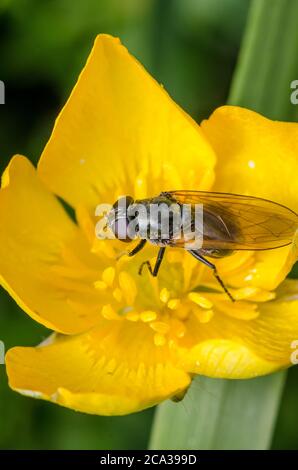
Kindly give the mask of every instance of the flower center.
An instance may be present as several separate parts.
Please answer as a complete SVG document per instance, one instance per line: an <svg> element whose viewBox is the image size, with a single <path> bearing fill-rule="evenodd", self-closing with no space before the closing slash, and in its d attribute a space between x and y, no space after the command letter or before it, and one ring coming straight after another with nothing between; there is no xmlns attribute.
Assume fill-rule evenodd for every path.
<svg viewBox="0 0 298 470"><path fill-rule="evenodd" d="M184 253L173 249L167 253L158 278L153 278L149 272L143 272L142 276L138 276L138 268L141 262L139 257L132 258L124 257L102 271L100 279L95 281L94 287L101 292L109 291L110 295L108 303L103 305L101 312L105 319L114 320L123 319L134 322L142 322L152 329L155 344L160 346L176 338L182 338L185 334L187 321L191 315L195 315L199 322L206 323L210 321L213 315L213 302L201 293L192 291L191 287L194 283L198 283L201 276L200 267L190 256L186 257Z"/></svg>
<svg viewBox="0 0 298 470"><path fill-rule="evenodd" d="M237 302L233 303L215 280L212 271L181 248L167 248L164 259L157 277L152 277L149 270L144 269L142 275L138 274L140 265L147 260L154 266L158 249L149 243L143 250L133 257L123 256L119 257L123 249L123 243L118 240L99 240L94 237L94 223L85 211L78 210L77 217L82 236L83 254L74 254L70 249L64 249L63 256L64 267L59 266L59 270L76 279L84 279L85 293L89 292L90 304L96 314L100 313L106 320L116 321L139 322L151 331L153 340L156 346L170 345L184 337L194 320L201 328L213 321L215 315L226 315L243 320L255 319L259 314L256 301L270 300L273 294L254 287L236 288L229 284L229 279L236 279L247 274L247 269L254 264L251 254L241 253L220 261L219 270Z"/></svg>

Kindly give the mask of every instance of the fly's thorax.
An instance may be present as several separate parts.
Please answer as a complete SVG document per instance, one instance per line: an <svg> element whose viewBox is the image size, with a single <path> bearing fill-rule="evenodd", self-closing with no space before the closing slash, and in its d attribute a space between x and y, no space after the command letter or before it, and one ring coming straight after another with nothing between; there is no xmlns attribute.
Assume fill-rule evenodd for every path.
<svg viewBox="0 0 298 470"><path fill-rule="evenodd" d="M107 224L113 232L117 239L128 242L137 238L145 239L156 245L165 246L174 246L187 247L184 245L196 240L196 249L200 249L203 230L203 217L201 217L199 227L196 222L197 218L196 209L190 204L181 204L165 194L156 197L134 201L131 197L127 196L119 198L107 216Z"/></svg>
<svg viewBox="0 0 298 470"><path fill-rule="evenodd" d="M134 223L137 227L137 231L139 238L143 238L148 239L151 243L166 246L173 237L179 235L181 231L181 206L168 198L159 195L158 197L136 201L129 208L129 214L133 216L135 221Z"/></svg>

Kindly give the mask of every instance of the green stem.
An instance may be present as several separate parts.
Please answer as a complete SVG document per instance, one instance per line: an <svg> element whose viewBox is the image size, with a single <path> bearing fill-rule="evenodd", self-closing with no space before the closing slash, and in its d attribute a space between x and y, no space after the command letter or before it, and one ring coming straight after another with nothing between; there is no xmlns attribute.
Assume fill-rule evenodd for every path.
<svg viewBox="0 0 298 470"><path fill-rule="evenodd" d="M293 105L290 100L291 89L289 84L298 77L298 30L297 26L298 14L298 0L253 0L249 15L247 27L233 80L228 103L250 108L264 114L272 119L293 120L298 117L298 107Z"/></svg>
<svg viewBox="0 0 298 470"><path fill-rule="evenodd" d="M270 445L274 425L284 382L284 372L265 377L249 380L222 380L197 377L184 401L177 404L169 401L159 406L155 418L150 446L151 449L211 449L215 450L222 449L267 449Z"/></svg>
<svg viewBox="0 0 298 470"><path fill-rule="evenodd" d="M151 436L150 448L155 449L269 449L286 375L285 371L265 377L248 380L225 380L197 377L185 399L179 404L166 402L159 406L157 410ZM294 120L298 109L290 101L290 83L298 77L298 34L297 30L298 0L253 0L251 6L237 66L235 71L228 103L253 109L271 118L289 120Z"/></svg>

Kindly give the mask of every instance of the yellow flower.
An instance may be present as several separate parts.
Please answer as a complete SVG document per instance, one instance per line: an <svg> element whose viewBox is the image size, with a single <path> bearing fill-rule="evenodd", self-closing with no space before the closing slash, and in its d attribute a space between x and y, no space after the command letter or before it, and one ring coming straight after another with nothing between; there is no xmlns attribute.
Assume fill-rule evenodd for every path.
<svg viewBox="0 0 298 470"><path fill-rule="evenodd" d="M284 279L298 256L295 244L275 250L259 252L240 252L217 262L217 268L237 301L233 304L219 288L210 271L181 249L168 249L158 277L153 279L148 272L138 277L137 272L142 261L156 257L156 248L150 246L133 258L116 258L123 249L123 242L115 240L98 241L94 233L94 209L101 202L114 202L122 193L137 198L157 195L160 191L180 189L215 190L260 196L282 203L294 210L298 210L298 125L271 121L249 110L228 106L217 109L200 127L181 110L116 39L105 35L100 35L70 97L58 118L51 137L41 157L37 171L25 157L15 156L4 173L0 199L1 236L0 241L0 271L2 284L31 317L56 332L43 344L35 348L14 348L7 352L6 361L10 386L21 393L89 413L110 415L128 413L151 406L167 398L183 392L189 386L193 373L214 377L247 378L270 373L290 365L291 343L298 338L298 282ZM77 224L70 219L55 195L59 196L76 210Z"/></svg>

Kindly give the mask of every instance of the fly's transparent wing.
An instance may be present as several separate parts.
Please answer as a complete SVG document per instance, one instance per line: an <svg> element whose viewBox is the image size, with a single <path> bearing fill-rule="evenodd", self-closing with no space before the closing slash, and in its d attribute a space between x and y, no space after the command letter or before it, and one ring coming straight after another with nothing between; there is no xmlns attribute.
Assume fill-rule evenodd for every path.
<svg viewBox="0 0 298 470"><path fill-rule="evenodd" d="M203 210L204 230L202 247L227 250L263 250L276 248L288 245L292 242L298 226L298 215L287 207L268 200L251 196L224 193L180 190L161 193L179 204L203 204ZM179 240L176 245L179 246Z"/></svg>

